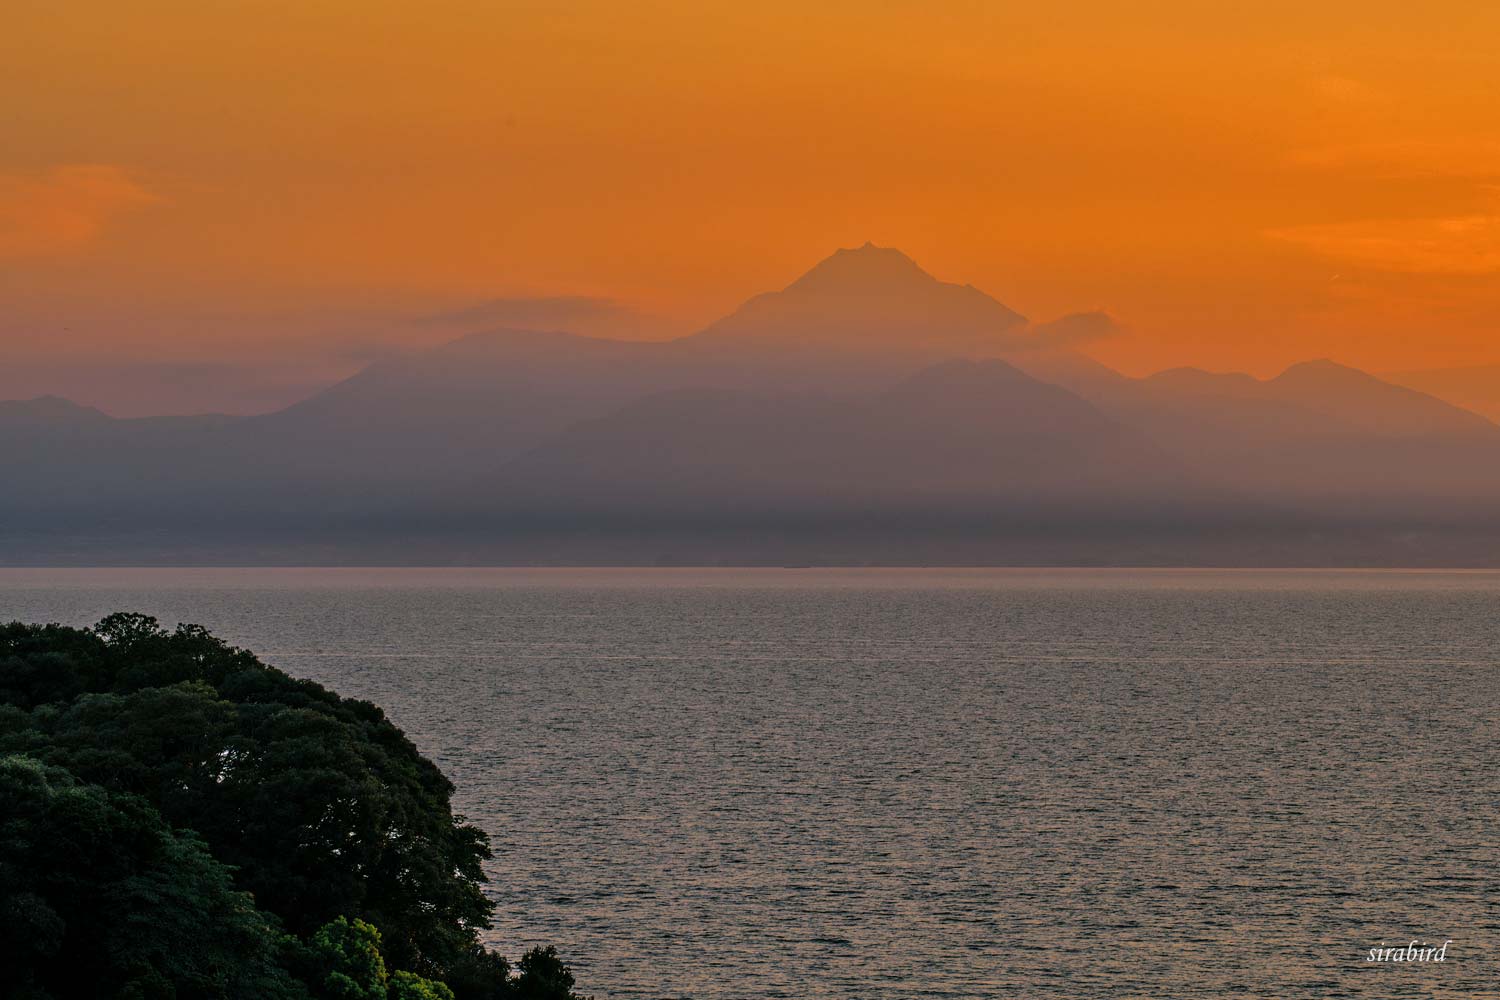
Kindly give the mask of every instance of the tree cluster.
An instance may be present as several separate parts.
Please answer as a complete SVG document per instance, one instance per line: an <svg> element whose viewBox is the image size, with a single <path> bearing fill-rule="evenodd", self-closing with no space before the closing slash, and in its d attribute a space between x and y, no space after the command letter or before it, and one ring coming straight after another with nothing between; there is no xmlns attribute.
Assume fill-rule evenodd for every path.
<svg viewBox="0 0 1500 1000"><path fill-rule="evenodd" d="M372 703L342 698L315 683L290 677L192 625L166 631L147 616L115 613L91 629L20 624L0 625L0 958L15 996L33 998L265 998L279 1000L575 1000L573 977L552 948L532 950L515 965L478 943L493 908L482 892L488 838L451 812L452 785Z"/></svg>

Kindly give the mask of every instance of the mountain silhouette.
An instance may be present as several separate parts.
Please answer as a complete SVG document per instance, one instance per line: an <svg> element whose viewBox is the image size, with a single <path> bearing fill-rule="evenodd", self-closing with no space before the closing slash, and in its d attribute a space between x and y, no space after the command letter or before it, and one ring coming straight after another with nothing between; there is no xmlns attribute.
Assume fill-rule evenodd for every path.
<svg viewBox="0 0 1500 1000"><path fill-rule="evenodd" d="M1293 365L1274 378L1262 380L1240 373L1213 373L1191 368L1172 369L1143 379L1104 384L1087 394L1104 412L1137 429L1213 481L1249 496L1306 502L1309 497L1340 498L1366 508L1425 496L1436 506L1471 503L1479 496L1500 495L1500 469L1492 460L1500 446L1500 429L1484 418L1426 394L1388 383L1363 372L1325 359Z"/></svg>
<svg viewBox="0 0 1500 1000"><path fill-rule="evenodd" d="M698 333L669 342L625 342L554 331L496 329L379 363L293 406L266 415L118 419L55 397L0 403L0 459L8 473L0 499L0 561L700 561L977 561L1316 562L1500 561L1500 427L1461 407L1327 360L1294 365L1273 379L1181 369L1129 379L1072 348L1113 328L1108 316L1091 312L1040 325L970 286L940 282L899 251L868 245L835 253L779 291L757 296Z"/></svg>
<svg viewBox="0 0 1500 1000"><path fill-rule="evenodd" d="M50 395L24 400L12 400L0 401L0 432L11 428L83 426L106 423L111 419L98 409L80 405L66 399Z"/></svg>
<svg viewBox="0 0 1500 1000"><path fill-rule="evenodd" d="M1191 476L1138 435L1066 390L1035 380L1004 361L961 361L933 365L881 391L847 395L811 394L777 395L691 390L655 395L599 419L583 422L505 468L493 488L515 488L534 509L579 509L597 516L646 511L766 513L908 511L1044 510L1050 505L1122 507L1177 499L1194 485Z"/></svg>
<svg viewBox="0 0 1500 1000"><path fill-rule="evenodd" d="M1265 384L1271 397L1318 414L1327 424L1345 432L1368 432L1399 437L1417 437L1446 434L1491 434L1498 429L1490 420L1428 394L1387 382L1357 369L1324 359L1295 364Z"/></svg>
<svg viewBox="0 0 1500 1000"><path fill-rule="evenodd" d="M781 291L757 296L692 338L688 342L766 346L799 354L888 352L921 357L993 356L1016 347L1027 319L971 286L939 282L899 250L866 244L858 249L840 249Z"/></svg>
<svg viewBox="0 0 1500 1000"><path fill-rule="evenodd" d="M1436 396L1446 401L1481 414L1494 421L1500 422L1500 364L1454 367L1390 373L1384 376L1388 381Z"/></svg>
<svg viewBox="0 0 1500 1000"><path fill-rule="evenodd" d="M1023 317L975 289L937 281L899 251L869 246L836 252L780 292L758 296L698 334L667 342L620 341L555 331L501 329L474 334L427 351L383 361L285 411L246 421L245 448L269 448L291 463L296 454L317 445L313 463L333 462L348 483L362 482L362 489L397 488L393 475L437 485L451 481L450 451L475 456L473 460L492 467L532 448L576 422L602 416L634 399L679 388L760 393L868 391L886 385L923 365L954 357L993 356L1027 342Z"/></svg>

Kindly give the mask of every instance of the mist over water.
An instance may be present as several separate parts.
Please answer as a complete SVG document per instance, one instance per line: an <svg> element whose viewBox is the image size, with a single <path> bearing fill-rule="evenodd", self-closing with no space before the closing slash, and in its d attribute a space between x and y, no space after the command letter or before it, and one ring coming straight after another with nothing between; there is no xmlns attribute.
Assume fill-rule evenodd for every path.
<svg viewBox="0 0 1500 1000"><path fill-rule="evenodd" d="M599 997L1231 997L1494 995L1500 923L1495 874L1500 770L1500 573L1169 571L0 570L0 617L87 624L121 608L202 624L281 668L378 703L457 784L456 807L493 836L492 896L500 906L491 940L512 954L532 943L556 943L573 964L582 989ZM1370 947L1452 939L1444 965L1368 964Z"/></svg>

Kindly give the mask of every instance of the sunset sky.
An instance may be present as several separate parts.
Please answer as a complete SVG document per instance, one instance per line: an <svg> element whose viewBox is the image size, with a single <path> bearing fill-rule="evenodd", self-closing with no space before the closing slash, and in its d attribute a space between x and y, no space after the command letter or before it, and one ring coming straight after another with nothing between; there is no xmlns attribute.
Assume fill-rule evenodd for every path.
<svg viewBox="0 0 1500 1000"><path fill-rule="evenodd" d="M1293 361L1325 355L1375 371L1500 363L1500 6L1487 1L1267 0L1248 6L1165 0L1030 3L876 0L800 3L315 0L197 2L8 0L0 53L0 398L90 389L117 412L266 408L400 346L434 342L490 319L639 337L690 333L759 291L781 287L839 246L898 246L942 279L972 283L1036 320L1104 308L1126 331L1088 347L1097 358L1133 374L1184 364L1268 374ZM182 391L119 389L147 370L179 373Z"/></svg>

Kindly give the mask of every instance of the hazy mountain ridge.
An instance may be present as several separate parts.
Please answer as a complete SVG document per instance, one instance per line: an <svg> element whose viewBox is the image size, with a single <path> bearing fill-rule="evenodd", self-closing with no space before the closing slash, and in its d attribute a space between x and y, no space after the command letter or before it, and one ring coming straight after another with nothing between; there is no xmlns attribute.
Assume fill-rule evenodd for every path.
<svg viewBox="0 0 1500 1000"><path fill-rule="evenodd" d="M1387 373L1382 377L1396 384L1431 394L1485 416L1493 421L1500 422L1500 364L1494 364Z"/></svg>
<svg viewBox="0 0 1500 1000"><path fill-rule="evenodd" d="M625 522L693 525L692 552L708 552L747 523L778 526L730 548L736 552L790 553L841 518L881 520L879 542L849 537L838 559L853 560L866 542L881 560L937 551L927 543L958 530L1013 538L1009 552L1046 553L1024 527L1044 522L1063 539L1093 532L1101 551L1133 551L1131 538L1183 530L1182 560L1203 549L1204 531L1249 531L1275 538L1267 525L1377 518L1408 539L1425 525L1484 525L1500 494L1500 428L1467 410L1330 361L1299 363L1271 380L1181 368L1133 380L1069 348L1076 339L1109 331L1108 317L1090 313L1039 326L971 286L939 282L898 251L868 246L836 253L781 291L761 295L698 334L672 341L618 341L550 331L496 330L376 364L294 406L259 417L115 418L55 397L0 403L0 459L11 472L0 506L9 526L0 559L23 558L32 532L62 540L143 531L243 546L364 535L334 559L358 561L381 531L415 539L456 531L510 537L529 560L547 561L536 523L567 533L571 553L632 551ZM1377 530L1368 551L1394 544ZM983 558L1004 561L1002 544Z"/></svg>
<svg viewBox="0 0 1500 1000"><path fill-rule="evenodd" d="M505 468L500 480L528 493L536 506L585 510L606 517L621 510L773 512L784 516L815 508L818 512L1038 510L1061 504L1117 510L1173 501L1173 491L1195 488L1191 474L1077 395L1031 378L1002 360L946 362L923 370L881 391L844 395L810 393L775 396L742 392L684 391L652 396L599 419L581 423Z"/></svg>
<svg viewBox="0 0 1500 1000"><path fill-rule="evenodd" d="M1423 393L1388 383L1360 371L1325 359L1292 365L1276 377L1263 380L1239 373L1211 373L1192 368L1173 369L1145 378L1104 385L1088 395L1106 412L1140 431L1214 481L1247 497L1303 504L1341 499L1373 508L1423 501L1446 509L1500 496L1500 429L1483 417Z"/></svg>
<svg viewBox="0 0 1500 1000"><path fill-rule="evenodd" d="M0 428L32 426L42 427L98 423L115 419L95 408L81 405L54 395L48 395L21 400L0 400Z"/></svg>

